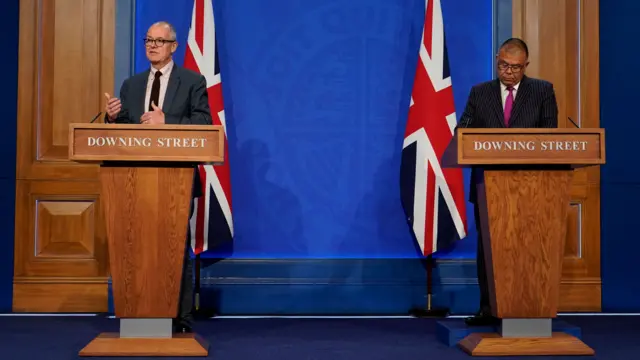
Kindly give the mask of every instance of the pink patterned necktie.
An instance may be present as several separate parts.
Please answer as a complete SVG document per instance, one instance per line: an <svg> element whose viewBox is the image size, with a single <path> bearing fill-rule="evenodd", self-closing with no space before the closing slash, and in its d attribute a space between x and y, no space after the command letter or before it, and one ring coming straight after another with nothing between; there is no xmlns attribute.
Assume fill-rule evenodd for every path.
<svg viewBox="0 0 640 360"><path fill-rule="evenodd" d="M505 126L508 127L513 105L514 98L513 97L513 92L514 88L513 87L509 87L506 89L510 92L509 93L505 101L504 114L504 118Z"/></svg>

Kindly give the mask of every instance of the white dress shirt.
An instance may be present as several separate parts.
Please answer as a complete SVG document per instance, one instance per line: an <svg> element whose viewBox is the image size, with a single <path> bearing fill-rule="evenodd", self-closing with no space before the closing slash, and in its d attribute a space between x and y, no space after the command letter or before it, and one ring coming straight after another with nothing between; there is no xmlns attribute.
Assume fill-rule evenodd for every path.
<svg viewBox="0 0 640 360"><path fill-rule="evenodd" d="M507 97L509 93L506 86L501 82L500 84L501 90L501 94L503 110L504 110L505 105ZM519 83L513 86L513 99L515 102L515 100L519 85Z"/></svg>
<svg viewBox="0 0 640 360"><path fill-rule="evenodd" d="M157 106L162 109L170 75L174 64L173 60L159 70L162 74L160 77L160 88L158 102ZM148 111L150 104L150 99L152 87L155 76L155 74L158 70L153 67L151 67L146 89L145 102L145 106L144 108L145 112Z"/></svg>

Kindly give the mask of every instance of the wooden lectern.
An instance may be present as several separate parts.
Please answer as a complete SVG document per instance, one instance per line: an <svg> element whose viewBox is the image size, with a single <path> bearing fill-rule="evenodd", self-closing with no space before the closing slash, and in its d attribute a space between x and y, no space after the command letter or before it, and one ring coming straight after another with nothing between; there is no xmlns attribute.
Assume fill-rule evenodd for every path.
<svg viewBox="0 0 640 360"><path fill-rule="evenodd" d="M177 316L187 230L196 163L219 163L223 162L224 140L223 128L219 126L110 124L70 124L69 160L100 164L101 196L104 209L116 317L120 319L120 333L101 333L80 352L80 356L208 356L208 344L195 334L172 334L172 319Z"/></svg>
<svg viewBox="0 0 640 360"><path fill-rule="evenodd" d="M458 129L442 159L445 167L475 167L484 174L477 182L478 202L484 246L492 314L502 320L500 333L472 333L459 342L459 346L473 356L541 355L593 355L594 351L579 339L564 333L552 332L551 320L557 315L568 209L570 205L570 187L573 168L605 164L604 129Z"/></svg>

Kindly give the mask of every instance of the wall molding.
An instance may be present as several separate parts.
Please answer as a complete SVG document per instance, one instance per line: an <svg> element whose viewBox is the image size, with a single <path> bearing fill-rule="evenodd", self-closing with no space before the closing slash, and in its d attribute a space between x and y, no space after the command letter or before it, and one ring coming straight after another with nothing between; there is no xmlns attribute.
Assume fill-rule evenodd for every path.
<svg viewBox="0 0 640 360"><path fill-rule="evenodd" d="M309 314L324 315L332 314L369 315L389 314L404 315L413 307L426 307L426 271L420 259L402 258L384 259L202 259L201 281L202 287L201 303L203 307L214 307L223 315L259 315L270 314L293 315ZM474 260L440 259L434 272L434 293L432 298L434 305L449 307L454 314L466 314L475 312L479 298Z"/></svg>
<svg viewBox="0 0 640 360"><path fill-rule="evenodd" d="M411 307L426 307L426 273L419 259L400 258L384 259L202 259L201 281L202 287L201 303L203 307L215 307L222 315L258 315L271 314L290 315L313 314L321 315L334 314L388 314L399 315L406 314ZM476 271L476 262L472 259L438 259L434 270L433 305L447 307L454 314L469 314L476 311L479 300L479 292ZM562 281L561 291L565 297L590 296L600 290L599 278ZM568 309L574 311L590 311L586 309ZM114 311L110 300L109 312Z"/></svg>

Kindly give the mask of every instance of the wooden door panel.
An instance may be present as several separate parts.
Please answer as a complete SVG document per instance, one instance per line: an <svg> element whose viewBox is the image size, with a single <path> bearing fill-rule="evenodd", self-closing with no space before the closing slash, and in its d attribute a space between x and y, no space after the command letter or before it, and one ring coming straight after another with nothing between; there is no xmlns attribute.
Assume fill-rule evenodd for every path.
<svg viewBox="0 0 640 360"><path fill-rule="evenodd" d="M62 312L67 313L80 312L84 313L97 312L106 312L108 309L107 297L108 299L108 290L104 283L100 281L90 282L86 280L79 280L67 279L61 283L58 278L23 278L19 284L14 284L13 307L13 312L42 312L49 313Z"/></svg>
<svg viewBox="0 0 640 360"><path fill-rule="evenodd" d="M591 128L600 127L599 114L599 47L598 0L582 1L578 0L544 1L513 0L513 35L524 39L529 46L530 64L527 70L528 75L551 81L554 85L559 109L559 127L574 127L569 118L582 127ZM575 171L571 191L571 202L567 227L567 233L561 290L560 311L601 311L600 238L600 167L592 167Z"/></svg>
<svg viewBox="0 0 640 360"><path fill-rule="evenodd" d="M17 202L16 221L21 226L16 228L16 235L21 241L16 244L16 270L14 275L17 279L23 276L65 277L106 277L106 240L99 197L100 193L99 182L37 181L25 181L17 184L16 197Z"/></svg>
<svg viewBox="0 0 640 360"><path fill-rule="evenodd" d="M97 179L99 169L95 166L80 165L67 161L68 124L74 122L87 122L101 110L105 91L113 88L113 39L114 5L112 1L70 0L22 0L21 7L19 57L18 136L17 179L51 179L55 178L78 179Z"/></svg>
<svg viewBox="0 0 640 360"><path fill-rule="evenodd" d="M20 8L20 27L18 93L18 123L16 189L16 225L15 242L14 311L104 311L107 306L108 255L100 201L99 168L95 165L82 165L68 161L68 124L76 122L89 122L104 106L104 93L113 90L115 2L111 0L22 0Z"/></svg>
<svg viewBox="0 0 640 360"><path fill-rule="evenodd" d="M37 119L37 160L66 160L68 153L68 123L85 121L92 118L100 109L101 95L100 70L101 63L100 58L100 32L100 1L55 0L41 2L40 46L37 56L41 64L40 73L38 79L40 90L38 95L42 109Z"/></svg>

